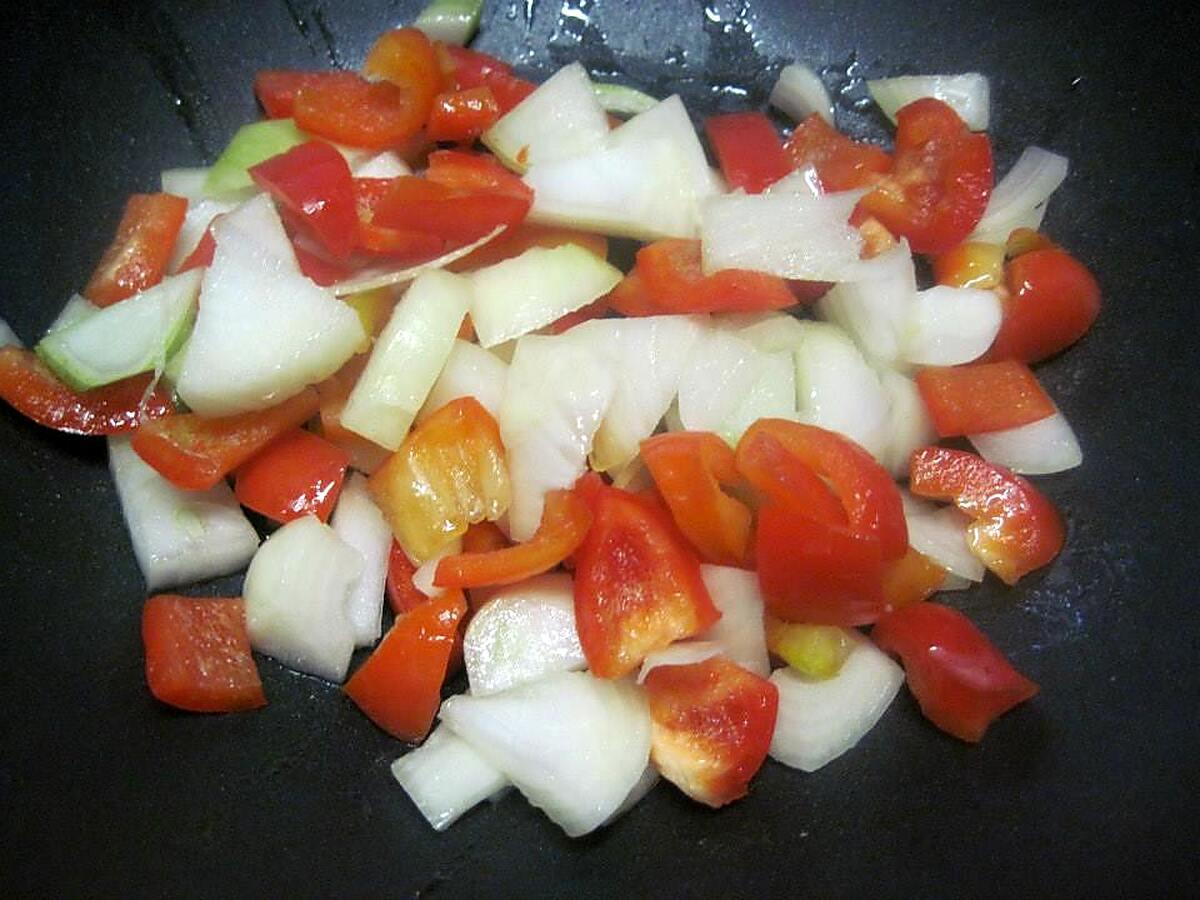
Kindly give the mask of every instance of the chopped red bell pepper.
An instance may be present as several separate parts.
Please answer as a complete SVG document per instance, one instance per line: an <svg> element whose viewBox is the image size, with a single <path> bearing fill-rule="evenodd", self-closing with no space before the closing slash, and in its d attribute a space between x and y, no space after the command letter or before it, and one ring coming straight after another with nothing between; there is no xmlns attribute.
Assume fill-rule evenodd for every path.
<svg viewBox="0 0 1200 900"><path fill-rule="evenodd" d="M538 529L528 541L488 551L464 553L444 558L438 565L433 584L439 587L473 587L512 584L550 570L575 551L583 541L592 519L587 504L571 490L550 491L546 496L542 517Z"/></svg>
<svg viewBox="0 0 1200 900"><path fill-rule="evenodd" d="M749 438L740 440L735 453L735 461L739 474L755 489L761 500L781 504L810 519L832 525L847 526L849 521L845 509L838 497L814 470L789 451L779 439L766 430L759 429Z"/></svg>
<svg viewBox="0 0 1200 900"><path fill-rule="evenodd" d="M373 223L386 228L434 235L458 247L479 239L500 226L512 227L524 219L532 203L531 193L522 197L491 191L461 191L434 180L412 176L403 176L393 180L388 192L379 200L374 209Z"/></svg>
<svg viewBox="0 0 1200 900"><path fill-rule="evenodd" d="M705 120L704 127L725 179L730 188L740 188L751 194L757 194L791 172L794 167L773 124L762 112L744 112L712 116Z"/></svg>
<svg viewBox="0 0 1200 900"><path fill-rule="evenodd" d="M892 164L891 157L883 150L873 145L854 141L838 132L818 114L813 114L798 124L785 144L785 149L796 169L811 165L815 168L824 190L833 192L871 186L877 176L888 171Z"/></svg>
<svg viewBox="0 0 1200 900"><path fill-rule="evenodd" d="M342 487L349 462L349 453L312 432L298 428L277 438L239 467L236 472L235 496L240 504L281 524L306 515L315 515L322 523L328 520Z"/></svg>
<svg viewBox="0 0 1200 900"><path fill-rule="evenodd" d="M293 115L297 127L308 133L336 143L373 150L382 150L401 145L420 131L428 114L428 106L421 108L419 101L411 92L389 81L368 81L355 73L338 71L327 73L326 77L303 85L294 98Z"/></svg>
<svg viewBox="0 0 1200 900"><path fill-rule="evenodd" d="M501 109L490 87L482 86L438 94L434 99L426 130L427 138L432 141L447 141L470 143L474 141L502 116Z"/></svg>
<svg viewBox="0 0 1200 900"><path fill-rule="evenodd" d="M127 202L113 241L105 251L83 292L84 296L97 306L104 307L134 295L160 281L165 273L187 210L187 199L164 193L132 195Z"/></svg>
<svg viewBox="0 0 1200 900"><path fill-rule="evenodd" d="M1022 576L1049 563L1060 551L1066 539L1061 518L1051 502L1027 480L968 452L938 447L927 447L914 453L910 465L910 490L914 495L952 502L975 521L967 529L968 545L986 566L1008 584L1014 584Z"/></svg>
<svg viewBox="0 0 1200 900"><path fill-rule="evenodd" d="M207 490L280 435L302 424L317 413L319 406L316 390L308 388L278 405L267 409L217 418L205 418L193 413L171 415L143 424L134 435L131 445L138 455L175 486L185 490Z"/></svg>
<svg viewBox="0 0 1200 900"><path fill-rule="evenodd" d="M502 113L507 113L534 91L538 85L514 75L511 67L502 61L487 54L451 45L437 45L443 60L443 70L453 82L457 91L486 86L492 91Z"/></svg>
<svg viewBox="0 0 1200 900"><path fill-rule="evenodd" d="M886 606L890 610L926 599L941 588L947 576L947 570L911 547L904 556L887 564L884 570L882 586Z"/></svg>
<svg viewBox="0 0 1200 900"><path fill-rule="evenodd" d="M640 314L742 312L769 311L795 306L797 300L785 281L777 276L746 270L725 270L708 275L703 275L700 241L685 239L665 239L644 246L637 253L634 272L640 277L650 312ZM627 315L639 314L636 305L626 308L631 310Z"/></svg>
<svg viewBox="0 0 1200 900"><path fill-rule="evenodd" d="M993 186L993 164L990 143L986 134L970 132L954 110L941 101L927 96L898 110L893 168L861 202L861 208L881 221L892 233L907 237L914 253L935 254L947 251L965 239L981 219Z"/></svg>
<svg viewBox="0 0 1200 900"><path fill-rule="evenodd" d="M875 625L871 637L880 648L899 656L905 668L908 684L926 717L939 728L965 741L979 742L992 721L1015 706L1033 697L1039 690L1038 685L1016 671L1000 652L965 615L951 608L927 602L918 602L892 611Z"/></svg>
<svg viewBox="0 0 1200 900"><path fill-rule="evenodd" d="M647 676L644 684L652 722L651 758L662 775L694 799L716 809L746 795L749 783L765 761L774 732L778 707L778 691L774 684L719 655L695 664L656 666Z"/></svg>
<svg viewBox="0 0 1200 900"><path fill-rule="evenodd" d="M469 272L519 255L532 247L552 248L572 243L590 251L602 259L607 259L608 241L604 236L575 230L530 224L526 221L516 226L508 228L498 236L447 267L450 272Z"/></svg>
<svg viewBox="0 0 1200 900"><path fill-rule="evenodd" d="M210 267L215 256L216 244L211 223L203 234L195 247L179 266L178 272L181 273L196 268Z"/></svg>
<svg viewBox="0 0 1200 900"><path fill-rule="evenodd" d="M532 200L533 191L523 180L508 170L489 154L444 149L434 151L429 154L425 178L460 193L479 193L494 194L521 200Z"/></svg>
<svg viewBox="0 0 1200 900"><path fill-rule="evenodd" d="M345 684L344 691L377 726L398 739L418 742L428 733L440 703L440 691L446 675L459 624L468 607L460 591L450 591L400 615L372 654Z"/></svg>
<svg viewBox="0 0 1200 900"><path fill-rule="evenodd" d="M1090 328L1099 314L1101 299L1099 285L1086 267L1065 251L1052 247L1025 252L1010 261L1006 270L1007 296L1003 301L1003 317L999 333L986 356L989 360L1015 359L1027 362L1036 362L1054 355L1080 339Z"/></svg>
<svg viewBox="0 0 1200 900"><path fill-rule="evenodd" d="M418 230L389 228L375 222L375 211L381 201L391 190L394 179L368 178L357 178L353 180L358 221L358 243L360 248L371 253L414 264L437 257L446 251L446 241L437 235Z"/></svg>
<svg viewBox="0 0 1200 900"><path fill-rule="evenodd" d="M357 218L353 180L349 166L341 153L323 141L308 141L251 167L249 173L253 180L279 202L291 214L290 219L314 238L337 259L343 260L348 257L355 247L357 235Z"/></svg>
<svg viewBox="0 0 1200 900"><path fill-rule="evenodd" d="M15 346L0 347L0 398L26 417L39 424L63 432L86 435L108 435L135 431L142 422L169 416L174 409L169 393L157 385L150 391L153 378L150 374L138 375L80 393L65 384L31 351Z"/></svg>
<svg viewBox="0 0 1200 900"><path fill-rule="evenodd" d="M370 78L384 80L401 88L407 95L421 126L428 120L435 96L445 89L446 84L433 43L417 28L408 27L390 30L381 35L370 48L363 65L363 73Z"/></svg>
<svg viewBox="0 0 1200 900"><path fill-rule="evenodd" d="M429 597L417 588L412 581L417 567L413 564L397 541L393 539L390 550L388 568L385 584L385 593L391 610L398 616L403 614L428 601Z"/></svg>
<svg viewBox="0 0 1200 900"><path fill-rule="evenodd" d="M337 77L337 73L288 70L264 70L257 73L254 79L254 92L267 117L273 119L292 117L296 97L300 90L331 76Z"/></svg>
<svg viewBox="0 0 1200 900"><path fill-rule="evenodd" d="M720 617L701 578L698 560L665 513L634 494L604 485L585 490L594 519L583 544L575 554L575 614L580 641L591 671L601 678L618 678L636 669L648 653L704 631Z"/></svg>
<svg viewBox="0 0 1200 900"><path fill-rule="evenodd" d="M1011 359L989 363L980 363L951 367L929 367L918 372L915 379L936 431L941 438L1009 429L1032 423L1054 414L1057 409L1027 364Z"/></svg>
<svg viewBox="0 0 1200 900"><path fill-rule="evenodd" d="M640 454L677 526L707 562L722 565L740 566L745 564L750 535L751 513L745 505L722 491L721 484L734 484L740 481L733 450L722 440L710 432L673 432L654 436L640 443Z"/></svg>
<svg viewBox="0 0 1200 900"><path fill-rule="evenodd" d="M174 595L157 595L148 600L143 608L142 623L146 679L151 692L159 701L181 709L197 712L230 712L260 708L267 703L253 657L245 623L244 601L240 598L197 598Z"/></svg>

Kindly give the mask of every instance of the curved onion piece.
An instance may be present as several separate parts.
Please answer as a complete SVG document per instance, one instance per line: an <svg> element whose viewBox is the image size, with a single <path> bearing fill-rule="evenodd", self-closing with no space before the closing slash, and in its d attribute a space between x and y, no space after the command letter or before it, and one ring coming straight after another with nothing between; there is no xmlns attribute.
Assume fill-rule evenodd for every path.
<svg viewBox="0 0 1200 900"><path fill-rule="evenodd" d="M793 62L782 69L768 99L769 104L782 111L796 121L800 121L815 113L820 115L829 125L834 125L834 108L827 89L817 74L810 67Z"/></svg>
<svg viewBox="0 0 1200 900"><path fill-rule="evenodd" d="M971 519L952 506L940 507L927 501L916 498L907 492L901 491L910 546L953 574L974 582L982 581L985 573L984 564L971 550L967 542L966 531Z"/></svg>
<svg viewBox="0 0 1200 900"><path fill-rule="evenodd" d="M949 366L970 362L983 355L991 345L1000 329L1002 309L998 294L989 290L939 285L917 293L912 308L912 315L903 348L904 359L916 365Z"/></svg>
<svg viewBox="0 0 1200 900"><path fill-rule="evenodd" d="M464 637L463 652L471 693L475 696L486 696L558 672L584 669L587 664L576 632L573 581L567 574L546 574L497 590L471 620Z"/></svg>
<svg viewBox="0 0 1200 900"><path fill-rule="evenodd" d="M456 339L440 374L430 390L417 417L418 425L450 401L468 396L474 397L494 418L498 416L509 365L493 352L467 341Z"/></svg>
<svg viewBox="0 0 1200 900"><path fill-rule="evenodd" d="M346 280L335 284L330 288L336 296L342 297L352 294L413 281L424 272L433 269L440 269L466 256L496 237L504 230L506 226L499 226L476 241L451 251L433 260L413 266L397 267L375 267L361 270Z"/></svg>
<svg viewBox="0 0 1200 900"><path fill-rule="evenodd" d="M917 296L915 271L912 256L907 241L902 240L893 248L869 260L862 261L856 270L854 279L835 285L820 301L818 307L823 315L846 330L868 358L890 365L901 356L903 338L910 322Z"/></svg>
<svg viewBox="0 0 1200 900"><path fill-rule="evenodd" d="M970 441L984 458L1021 474L1052 474L1080 466L1083 458L1080 446L1073 430L1060 411L1050 416L1026 425L1000 431L968 435Z"/></svg>
<svg viewBox="0 0 1200 900"><path fill-rule="evenodd" d="M649 761L651 725L647 704L639 689L627 682L601 680L581 671L558 674L485 697L455 696L444 703L439 717L493 766L505 774L531 803L546 812L569 836L576 837L600 827L617 811L644 776Z"/></svg>
<svg viewBox="0 0 1200 900"><path fill-rule="evenodd" d="M749 394L762 373L768 357L748 342L728 331L711 330L696 341L679 380L678 393L678 411L681 424L685 429L699 431L717 431L735 412Z"/></svg>
<svg viewBox="0 0 1200 900"><path fill-rule="evenodd" d="M752 571L730 567L705 564L701 566L701 576L713 602L721 614L721 618L706 632L699 636L700 640L716 643L731 661L760 676L767 677L770 671L764 624L764 603L759 587L757 575Z"/></svg>
<svg viewBox="0 0 1200 900"><path fill-rule="evenodd" d="M972 131L986 131L989 123L990 103L989 80L979 72L955 75L927 75L905 76L867 81L867 87L873 98L894 124L899 109L923 97L933 97L949 105Z"/></svg>
<svg viewBox="0 0 1200 900"><path fill-rule="evenodd" d="M660 650L652 652L645 657L636 679L638 684L643 684L646 678L653 669L662 666L677 666L694 664L722 654L725 648L713 641L679 641Z"/></svg>
<svg viewBox="0 0 1200 900"><path fill-rule="evenodd" d="M897 478L907 477L912 452L937 441L937 435L915 382L912 378L892 370L885 370L880 373L880 384L889 401L889 434L885 450L879 461Z"/></svg>
<svg viewBox="0 0 1200 900"><path fill-rule="evenodd" d="M330 521L332 529L345 543L358 551L364 559L363 570L351 589L347 604L347 612L354 634L356 646L368 646L379 638L381 633L381 618L389 554L393 537L390 528L368 492L366 479L361 473L353 472L347 480L342 490Z"/></svg>
<svg viewBox="0 0 1200 900"><path fill-rule="evenodd" d="M438 831L444 830L464 813L479 803L503 792L508 786L508 780L469 745L444 725L439 725L420 747L394 761L391 767L392 774L433 828Z"/></svg>
<svg viewBox="0 0 1200 900"><path fill-rule="evenodd" d="M1004 244L1012 230L1018 227L1038 227L1048 199L1065 179L1069 170L1069 162L1067 158L1032 145L1026 149L1013 167L993 189L983 216L968 240Z"/></svg>
<svg viewBox="0 0 1200 900"><path fill-rule="evenodd" d="M777 670L770 678L779 691L778 716L769 755L786 765L809 772L815 771L849 750L873 727L887 709L904 681L904 671L885 653L863 638L851 652L836 675L822 680L810 679L789 668Z"/></svg>

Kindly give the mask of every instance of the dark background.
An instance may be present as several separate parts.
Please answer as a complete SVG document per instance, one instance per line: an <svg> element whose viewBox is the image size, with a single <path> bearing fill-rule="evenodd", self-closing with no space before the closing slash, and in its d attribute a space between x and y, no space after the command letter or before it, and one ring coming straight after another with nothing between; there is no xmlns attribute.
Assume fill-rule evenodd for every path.
<svg viewBox="0 0 1200 900"><path fill-rule="evenodd" d="M1094 269L1106 294L1102 318L1081 344L1038 372L1080 435L1086 462L1074 472L1038 480L1069 520L1069 547L1053 565L1010 591L997 584L953 597L1044 692L994 726L981 747L968 747L935 731L904 695L858 749L811 777L768 762L746 800L715 814L663 784L619 824L575 843L515 795L468 815L443 836L430 831L387 772L401 747L374 729L333 686L260 662L271 706L255 714L209 717L175 714L153 703L144 686L138 625L144 591L106 472L103 442L57 436L0 410L0 535L0 893L8 896L549 895L646 896L1141 896L1197 892L1198 808L1196 467L1198 122L1191 55L1198 21L1128 4L903 3L505 1L489 3L477 47L512 59L531 77L580 57L601 77L683 94L695 110L760 104L784 61L808 61L841 87L839 121L857 133L883 135L879 116L862 102L861 76L979 70L993 79L993 135L1001 173L1030 142L1070 156L1072 175L1052 201L1046 229ZM31 344L88 274L110 237L128 192L156 190L159 169L210 162L237 126L257 115L249 83L257 68L358 66L377 32L412 20L419 3L198 2L25 5L8 9L1 58L0 314ZM196 591L238 591L236 578Z"/></svg>

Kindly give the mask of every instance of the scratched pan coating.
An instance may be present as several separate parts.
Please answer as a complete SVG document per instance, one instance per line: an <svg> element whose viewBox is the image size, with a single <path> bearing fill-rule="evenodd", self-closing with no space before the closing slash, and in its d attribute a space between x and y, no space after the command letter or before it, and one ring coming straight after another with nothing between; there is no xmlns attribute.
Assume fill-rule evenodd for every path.
<svg viewBox="0 0 1200 900"><path fill-rule="evenodd" d="M979 69L993 78L995 151L1002 171L1031 142L1070 156L1073 174L1051 204L1047 229L1095 269L1106 294L1102 319L1082 344L1038 371L1079 434L1086 454L1082 469L1037 481L1066 513L1070 543L1054 565L1009 591L994 582L953 598L1044 691L999 722L977 748L941 736L903 695L858 749L811 776L768 762L746 800L715 814L662 785L614 827L573 843L516 795L470 813L443 836L429 830L387 772L400 746L373 728L334 687L260 660L270 706L256 714L209 717L176 714L155 704L144 689L138 623L144 592L106 473L102 442L57 436L0 411L4 561L0 569L0 894L7 896L782 896L975 896L1196 894L1196 556L1188 523L1196 507L1196 189L1197 118L1188 106L1188 22L1103 4L1003 5L992 3L738 3L508 0L489 4L477 47L513 60L531 77L580 58L600 77L682 94L695 111L759 105L781 63L797 58L822 68L839 91L839 120L858 135L883 135L881 119L863 100L862 76ZM90 273L129 192L155 189L160 168L209 162L238 125L257 115L249 84L257 68L357 66L377 32L415 16L416 3L223 2L24 4L6 12L0 262L0 313L31 342ZM202 593L237 592L235 578L193 589Z"/></svg>

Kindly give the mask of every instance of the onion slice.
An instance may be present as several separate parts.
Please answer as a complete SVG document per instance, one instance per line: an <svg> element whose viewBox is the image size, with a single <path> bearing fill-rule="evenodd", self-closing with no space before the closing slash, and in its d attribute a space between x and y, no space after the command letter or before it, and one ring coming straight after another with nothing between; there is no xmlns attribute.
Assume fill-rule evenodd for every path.
<svg viewBox="0 0 1200 900"><path fill-rule="evenodd" d="M444 703L439 717L493 766L505 774L532 804L542 809L572 838L599 828L617 811L644 776L649 759L651 722L646 702L637 688L628 682L600 680L584 672L560 673L485 697L455 695Z"/></svg>
<svg viewBox="0 0 1200 900"><path fill-rule="evenodd" d="M1060 411L1045 418L1022 426L999 431L967 435L968 439L985 459L1006 467L1017 473L1034 475L1051 474L1075 468L1082 463L1082 452L1075 433Z"/></svg>
<svg viewBox="0 0 1200 900"><path fill-rule="evenodd" d="M990 103L990 91L988 79L978 72L955 75L928 75L904 76L867 81L867 87L873 98L890 120L895 123L897 111L916 100L926 97L933 97L949 105L972 131L986 131L989 123Z"/></svg>
<svg viewBox="0 0 1200 900"><path fill-rule="evenodd" d="M903 346L904 360L915 365L950 366L971 362L984 354L993 343L1001 325L1002 305L995 291L973 288L938 285L916 293L911 309L911 317Z"/></svg>
<svg viewBox="0 0 1200 900"><path fill-rule="evenodd" d="M724 648L718 643L711 641L680 641L648 654L644 659L636 679L638 685L643 684L649 673L654 669L661 666L677 666L695 664L724 653Z"/></svg>
<svg viewBox="0 0 1200 900"><path fill-rule="evenodd" d="M983 216L968 240L1004 244L1013 229L1019 227L1038 227L1049 198L1065 179L1069 171L1069 162L1067 158L1035 146L1025 149L1015 164L993 189Z"/></svg>
<svg viewBox="0 0 1200 900"><path fill-rule="evenodd" d="M433 260L413 266L397 267L374 267L361 270L349 278L335 284L330 288L336 296L342 297L378 288L402 284L412 281L427 271L444 268L450 264L467 256L496 237L505 230L505 226L497 226L494 230L474 242L449 252Z"/></svg>
<svg viewBox="0 0 1200 900"><path fill-rule="evenodd" d="M484 0L434 0L421 11L414 23L415 27L426 34L430 39L463 47L471 40L479 25Z"/></svg>
<svg viewBox="0 0 1200 900"><path fill-rule="evenodd" d="M788 667L774 672L770 679L779 691L778 717L769 755L784 764L808 772L816 771L856 745L884 714L904 681L904 672L889 656L865 639L860 639L836 675L824 680L811 679Z"/></svg>
<svg viewBox="0 0 1200 900"><path fill-rule="evenodd" d="M395 760L391 767L392 774L433 828L441 832L475 805L504 791L508 785L508 779L445 725L439 725L420 747Z"/></svg>
<svg viewBox="0 0 1200 900"><path fill-rule="evenodd" d="M836 285L820 300L818 308L825 317L845 329L868 358L889 365L894 363L901 357L903 337L909 325L917 293L914 263L907 241L901 240L895 247L857 266L853 279Z"/></svg>
<svg viewBox="0 0 1200 900"><path fill-rule="evenodd" d="M795 120L800 121L815 113L820 115L830 125L834 125L834 108L828 91L818 75L810 67L793 62L782 69L768 99L769 104L780 110Z"/></svg>
<svg viewBox="0 0 1200 900"><path fill-rule="evenodd" d="M346 544L359 552L363 559L363 567L360 575L351 588L347 603L347 612L356 646L370 646L380 637L382 609L389 555L393 537L391 530L368 491L366 477L353 471L343 487L329 523L334 531Z"/></svg>
<svg viewBox="0 0 1200 900"><path fill-rule="evenodd" d="M967 528L971 519L953 506L940 507L927 501L914 497L906 491L901 491L910 546L953 574L974 582L983 581L985 565L971 550L967 540Z"/></svg>
<svg viewBox="0 0 1200 900"><path fill-rule="evenodd" d="M714 604L721 614L721 618L706 632L699 636L700 640L716 643L730 660L762 677L768 677L770 670L764 624L764 604L755 572L737 568L705 564L701 566L701 576Z"/></svg>

